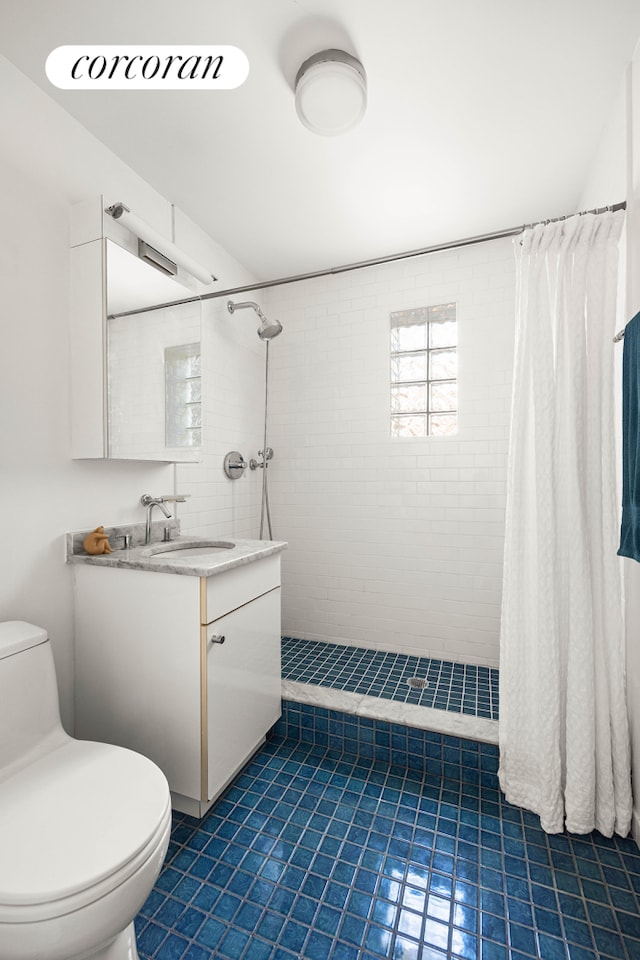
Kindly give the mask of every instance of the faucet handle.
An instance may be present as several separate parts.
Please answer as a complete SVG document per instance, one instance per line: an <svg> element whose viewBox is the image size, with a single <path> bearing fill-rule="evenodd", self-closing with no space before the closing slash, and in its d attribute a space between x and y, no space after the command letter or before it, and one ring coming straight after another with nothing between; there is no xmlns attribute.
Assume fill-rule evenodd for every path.
<svg viewBox="0 0 640 960"><path fill-rule="evenodd" d="M156 505L157 504L177 502L185 502L190 495L188 494L183 494L169 495L157 497L153 497L149 494L144 494L140 501L143 506L148 506L152 504Z"/></svg>

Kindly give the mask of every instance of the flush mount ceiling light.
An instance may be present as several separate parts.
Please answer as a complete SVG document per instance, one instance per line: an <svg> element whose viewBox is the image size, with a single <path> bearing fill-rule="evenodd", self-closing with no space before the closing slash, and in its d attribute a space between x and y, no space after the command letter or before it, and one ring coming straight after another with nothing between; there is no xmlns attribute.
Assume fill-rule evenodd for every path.
<svg viewBox="0 0 640 960"><path fill-rule="evenodd" d="M367 99L366 74L363 66L357 58L341 50L329 49L315 54L307 59L298 70L295 83L295 100L297 113L302 123L313 132L323 135L338 135L354 127L364 116Z"/></svg>

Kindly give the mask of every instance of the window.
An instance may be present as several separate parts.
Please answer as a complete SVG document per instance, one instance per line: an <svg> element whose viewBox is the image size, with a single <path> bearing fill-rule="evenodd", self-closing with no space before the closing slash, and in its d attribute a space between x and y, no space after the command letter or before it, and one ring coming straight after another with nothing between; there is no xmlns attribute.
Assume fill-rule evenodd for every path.
<svg viewBox="0 0 640 960"><path fill-rule="evenodd" d="M391 437L403 438L454 435L457 431L457 336L456 303L448 303L391 313Z"/></svg>
<svg viewBox="0 0 640 960"><path fill-rule="evenodd" d="M167 447L193 447L201 445L201 362L200 343L192 343L165 348L165 430Z"/></svg>

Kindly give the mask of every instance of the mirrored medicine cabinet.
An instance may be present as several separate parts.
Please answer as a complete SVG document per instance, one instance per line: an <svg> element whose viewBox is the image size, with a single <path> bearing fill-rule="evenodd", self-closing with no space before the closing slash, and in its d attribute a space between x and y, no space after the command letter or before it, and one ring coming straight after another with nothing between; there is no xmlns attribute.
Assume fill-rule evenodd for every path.
<svg viewBox="0 0 640 960"><path fill-rule="evenodd" d="M98 208L92 203L72 208L71 297L72 456L76 459L117 459L165 462L196 462L201 459L202 420L201 304L190 278L166 275L140 257L137 239L105 215L103 201Z"/></svg>

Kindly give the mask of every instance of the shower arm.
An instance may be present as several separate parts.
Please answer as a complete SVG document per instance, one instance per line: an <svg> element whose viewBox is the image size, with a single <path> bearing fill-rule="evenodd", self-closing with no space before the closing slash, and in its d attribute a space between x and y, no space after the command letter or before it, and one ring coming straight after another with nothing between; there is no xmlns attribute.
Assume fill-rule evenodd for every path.
<svg viewBox="0 0 640 960"><path fill-rule="evenodd" d="M250 308L254 310L261 320L265 320L266 319L259 305L253 301L248 301L238 302L228 301L227 305L229 313L233 314L237 310Z"/></svg>

